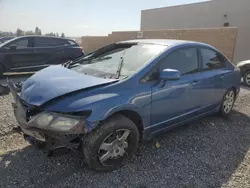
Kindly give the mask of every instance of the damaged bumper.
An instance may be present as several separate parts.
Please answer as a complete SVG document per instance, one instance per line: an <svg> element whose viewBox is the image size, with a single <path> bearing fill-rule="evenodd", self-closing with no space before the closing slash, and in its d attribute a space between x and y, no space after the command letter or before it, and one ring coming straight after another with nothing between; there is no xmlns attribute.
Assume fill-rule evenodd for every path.
<svg viewBox="0 0 250 188"><path fill-rule="evenodd" d="M52 132L41 130L35 128L31 128L29 129L23 128L21 125L14 129L19 133L22 134L25 140L26 140L31 144L36 146L40 149L42 148L48 152L61 148L67 148L73 150L77 149L79 146L81 142L82 136L80 137L79 135L75 134L64 134L57 132Z"/></svg>
<svg viewBox="0 0 250 188"><path fill-rule="evenodd" d="M39 143L39 145L43 145L43 149L47 150L48 152L56 149L61 148L77 149L79 146L81 142L81 140L84 136L84 134L80 132L78 134L77 130L75 133L62 132L58 131L46 130L30 126L28 123L27 117L27 113L29 113L30 109L30 107L24 104L20 98L20 97L17 92L15 86L11 83L9 81L8 85L13 96L15 102L13 103L12 104L14 111L15 116L18 122L19 126L14 128L18 133L22 134L24 138L32 144L36 144Z"/></svg>

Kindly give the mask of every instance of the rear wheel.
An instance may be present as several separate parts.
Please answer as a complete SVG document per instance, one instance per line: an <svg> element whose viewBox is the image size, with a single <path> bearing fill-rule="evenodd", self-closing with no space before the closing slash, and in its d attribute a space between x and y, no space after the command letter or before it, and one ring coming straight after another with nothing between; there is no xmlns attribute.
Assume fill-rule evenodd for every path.
<svg viewBox="0 0 250 188"><path fill-rule="evenodd" d="M116 169L120 167L128 158L132 156L133 152L136 150L138 144L139 138L139 133L137 128L135 124L129 119L121 115L116 115L101 124L98 129L89 134L84 145L83 143L83 148L85 160L89 167L94 170L99 171L111 171Z"/></svg>
<svg viewBox="0 0 250 188"><path fill-rule="evenodd" d="M235 97L235 91L232 89L231 89L227 91L224 96L223 99L220 109L220 115L225 118L228 118L230 115L234 105L236 95Z"/></svg>
<svg viewBox="0 0 250 188"><path fill-rule="evenodd" d="M246 86L247 85L249 88L250 86L250 71L249 71L245 73L243 77L243 80Z"/></svg>

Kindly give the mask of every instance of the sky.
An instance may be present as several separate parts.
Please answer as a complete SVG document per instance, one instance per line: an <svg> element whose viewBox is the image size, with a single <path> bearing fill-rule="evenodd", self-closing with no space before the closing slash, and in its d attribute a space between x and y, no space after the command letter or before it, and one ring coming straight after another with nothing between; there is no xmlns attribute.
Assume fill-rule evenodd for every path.
<svg viewBox="0 0 250 188"><path fill-rule="evenodd" d="M23 30L34 30L37 25L42 31L42 33L56 32L60 33L64 32L68 36L100 35L106 35L114 31L119 31L140 30L140 26L141 10L192 3L206 1L204 0L0 0L0 31L10 31L15 32L19 28Z"/></svg>

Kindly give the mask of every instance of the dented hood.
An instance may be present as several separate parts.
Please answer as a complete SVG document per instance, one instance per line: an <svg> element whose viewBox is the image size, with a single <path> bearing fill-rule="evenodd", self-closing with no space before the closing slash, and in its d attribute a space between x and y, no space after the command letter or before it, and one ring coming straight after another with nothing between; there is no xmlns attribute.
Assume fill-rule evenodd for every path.
<svg viewBox="0 0 250 188"><path fill-rule="evenodd" d="M22 86L21 98L27 103L32 105L39 106L52 99L75 91L104 84L111 83L118 80L100 78L82 74L69 69L63 67L59 65L60 66L51 66L40 71L35 74L25 81Z"/></svg>

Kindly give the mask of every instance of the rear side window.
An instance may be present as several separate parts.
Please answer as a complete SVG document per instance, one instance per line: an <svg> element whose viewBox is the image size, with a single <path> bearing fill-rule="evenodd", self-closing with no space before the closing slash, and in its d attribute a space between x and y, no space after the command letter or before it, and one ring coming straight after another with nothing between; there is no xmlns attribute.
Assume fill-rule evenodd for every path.
<svg viewBox="0 0 250 188"><path fill-rule="evenodd" d="M72 45L76 45L78 43L74 42L76 41L68 40L68 44Z"/></svg>
<svg viewBox="0 0 250 188"><path fill-rule="evenodd" d="M210 49L201 49L202 62L202 66L203 70L210 70L222 68L226 67L226 63L224 57L223 59L222 55L215 51Z"/></svg>
<svg viewBox="0 0 250 188"><path fill-rule="evenodd" d="M184 49L179 49L173 52L169 55L168 55L166 59L161 63L160 68L161 71L165 69L174 69L180 71L181 74L185 74L194 73L198 71L198 58L197 49L195 48L186 48Z"/></svg>
<svg viewBox="0 0 250 188"><path fill-rule="evenodd" d="M35 38L34 41L34 46L37 47L45 47L56 46L60 46L67 45L68 44L67 40L60 39L50 38L44 38L40 37L42 38Z"/></svg>

